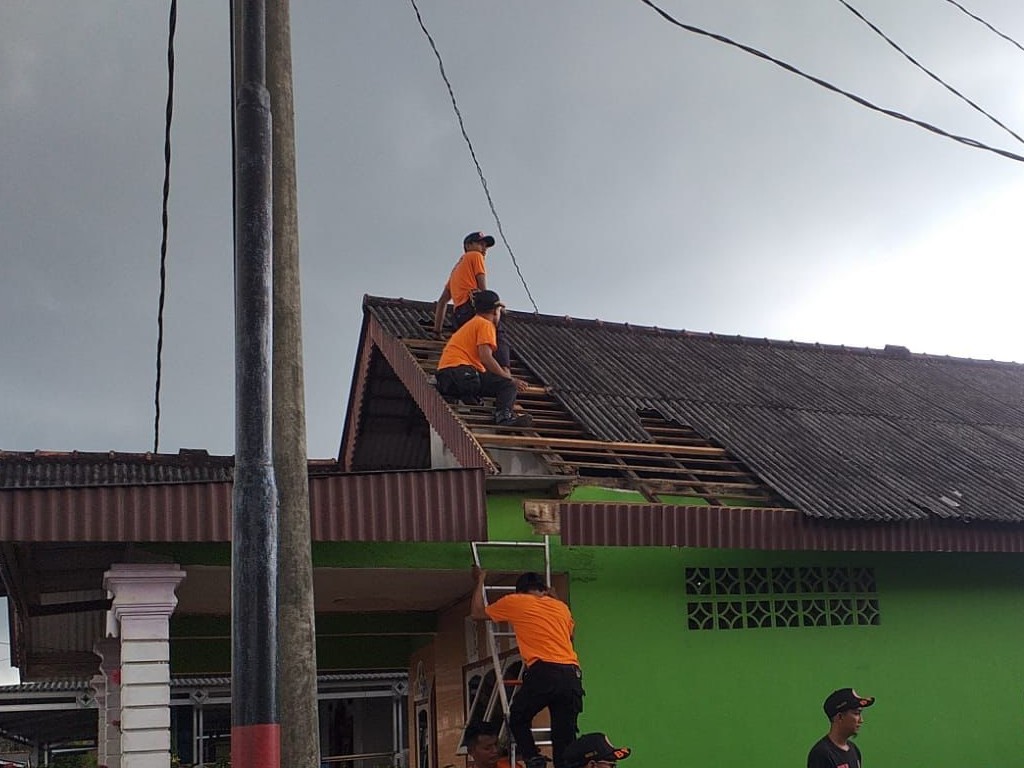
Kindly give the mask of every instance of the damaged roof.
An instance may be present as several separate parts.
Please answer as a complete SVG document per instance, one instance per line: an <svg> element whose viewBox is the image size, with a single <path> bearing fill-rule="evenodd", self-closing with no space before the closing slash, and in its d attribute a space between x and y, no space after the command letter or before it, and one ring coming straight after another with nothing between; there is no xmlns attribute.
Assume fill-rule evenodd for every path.
<svg viewBox="0 0 1024 768"><path fill-rule="evenodd" d="M533 379L587 438L610 444L660 444L656 428L697 436L764 485L781 502L764 502L769 506L789 506L812 518L866 521L950 520L1004 522L1024 522L1024 365L913 354L899 346L880 350L736 337L510 312L505 327L512 345L514 365ZM470 437L479 432L465 412L427 401L430 366L422 351L440 343L430 332L433 303L365 297L363 338L371 337L375 366L385 356L389 375L405 389L408 424L427 420L456 456L472 456L451 446L465 438L444 421L451 415ZM361 434L375 413L372 394L377 384L359 379L372 365L368 358L356 370L342 459L358 458ZM420 364L418 368L399 358L401 348Z"/></svg>

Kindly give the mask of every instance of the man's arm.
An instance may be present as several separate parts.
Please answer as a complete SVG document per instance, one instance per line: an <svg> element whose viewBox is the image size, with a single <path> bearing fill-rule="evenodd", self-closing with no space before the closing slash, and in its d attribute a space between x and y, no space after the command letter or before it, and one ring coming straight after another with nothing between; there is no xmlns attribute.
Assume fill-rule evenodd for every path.
<svg viewBox="0 0 1024 768"><path fill-rule="evenodd" d="M448 303L451 298L450 288L446 281L444 289L435 306L433 331L435 335L440 335L446 309Z"/></svg>
<svg viewBox="0 0 1024 768"><path fill-rule="evenodd" d="M471 599L471 608L470 613L471 617L477 620L486 620L489 618L485 609L483 592L486 575L485 571L474 565L472 571L473 575L476 580L476 584Z"/></svg>
<svg viewBox="0 0 1024 768"><path fill-rule="evenodd" d="M507 379L514 381L513 377L495 360L490 344L478 344L478 354L481 361L487 371Z"/></svg>
<svg viewBox="0 0 1024 768"><path fill-rule="evenodd" d="M486 283L486 274L481 272L476 275L477 290L480 291L487 290Z"/></svg>

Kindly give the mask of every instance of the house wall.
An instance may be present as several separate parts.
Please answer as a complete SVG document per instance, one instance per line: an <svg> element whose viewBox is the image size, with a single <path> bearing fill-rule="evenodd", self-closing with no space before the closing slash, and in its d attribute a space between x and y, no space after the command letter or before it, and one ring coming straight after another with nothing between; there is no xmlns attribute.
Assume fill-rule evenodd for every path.
<svg viewBox="0 0 1024 768"><path fill-rule="evenodd" d="M587 694L581 729L604 731L632 748L642 763L803 765L809 747L828 727L819 705L830 690L850 685L879 700L866 714L859 743L869 765L992 766L1016 763L1024 737L1024 656L1019 649L1024 633L1024 557L1009 555L978 555L766 552L657 548L553 547L553 570L569 574L568 598L577 624L576 645L581 657ZM688 626L686 568L781 569L804 566L869 568L874 573L879 614L878 625L695 629ZM438 621L437 635L426 649L397 649L385 655L409 660L411 683L417 658L428 657L435 694L437 767L463 763L454 757L463 705L461 683L465 652L464 606L452 606ZM469 566L469 546L464 544L319 544L313 548L317 564L380 567L460 568ZM523 519L522 497L492 494L488 499L489 531L492 540L538 540ZM523 551L493 554L485 565L493 570L540 569ZM576 498L629 500L629 496L591 487L574 492Z"/></svg>
<svg viewBox="0 0 1024 768"><path fill-rule="evenodd" d="M828 729L820 704L834 688L849 686L879 699L867 712L858 742L870 765L989 766L1012 764L1024 740L1024 658L1019 643L1024 633L1024 562L1020 557L945 555L834 555L664 549L637 550L602 548L587 551L587 562L573 569L572 604L587 697L581 728L608 731L614 740L633 747L637 757L650 764L740 765L751 761L766 765L802 765L810 745ZM853 565L874 568L881 619L877 626L850 626L695 630L688 628L684 569L701 565L751 568L808 565Z"/></svg>

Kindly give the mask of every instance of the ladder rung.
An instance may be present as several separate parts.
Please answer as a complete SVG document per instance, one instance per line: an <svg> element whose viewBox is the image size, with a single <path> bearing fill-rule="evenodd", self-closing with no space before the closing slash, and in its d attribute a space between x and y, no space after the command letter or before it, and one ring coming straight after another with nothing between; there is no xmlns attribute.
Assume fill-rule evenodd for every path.
<svg viewBox="0 0 1024 768"><path fill-rule="evenodd" d="M545 542L521 541L489 541L485 542L474 542L475 546L480 547L504 547L537 548L541 548L545 547Z"/></svg>
<svg viewBox="0 0 1024 768"><path fill-rule="evenodd" d="M493 631L493 635L496 637L515 637L515 631Z"/></svg>
<svg viewBox="0 0 1024 768"><path fill-rule="evenodd" d="M488 585L484 585L486 590L502 591L511 591L515 590L515 586Z"/></svg>

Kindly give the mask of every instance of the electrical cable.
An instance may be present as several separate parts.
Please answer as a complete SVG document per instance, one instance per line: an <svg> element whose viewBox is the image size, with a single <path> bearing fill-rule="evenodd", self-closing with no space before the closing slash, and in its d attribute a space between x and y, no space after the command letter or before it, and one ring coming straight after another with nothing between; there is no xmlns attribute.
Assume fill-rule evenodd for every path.
<svg viewBox="0 0 1024 768"><path fill-rule="evenodd" d="M164 331L164 311L166 292L166 264L168 233L168 205L170 186L171 146L171 131L173 111L174 65L174 39L176 27L177 0L171 0L170 6L167 56L168 82L165 116L164 175L162 197L162 233L160 253L159 283L160 283L157 318L158 332L156 355L156 376L154 402L155 408L153 453L159 453L160 399L162 372L162 351Z"/></svg>
<svg viewBox="0 0 1024 768"><path fill-rule="evenodd" d="M946 0L970 17L974 19L986 27L995 34L1011 43L1024 53L1024 46L1008 35L997 29L984 19L968 10L962 5L954 0Z"/></svg>
<svg viewBox="0 0 1024 768"><path fill-rule="evenodd" d="M1019 135L999 120L927 68L921 64L894 41L846 0L836 0L839 2L915 66L949 91L1000 127L1020 142L1024 144L1024 139Z"/></svg>
<svg viewBox="0 0 1024 768"><path fill-rule="evenodd" d="M506 238L501 221L489 190L488 184L469 136L450 81L446 73L442 59L434 40L426 27L419 9L415 0L410 0L420 27L427 39L432 49L438 64L441 76L447 88L453 108L455 112L463 138L468 148L484 191L489 206L496 223L499 235L508 251L520 280L533 307L535 314L540 312L512 249Z"/></svg>
<svg viewBox="0 0 1024 768"><path fill-rule="evenodd" d="M927 131L973 148L983 150L1019 162L1024 162L1024 156L999 148L988 145L974 139L948 132L941 128L891 109L881 107L864 98L836 86L820 78L806 73L794 66L750 46L735 41L727 37L681 22L650 0L638 0L671 24L692 33L707 37L770 62L781 68L837 94L841 95L868 109L917 126Z"/></svg>

